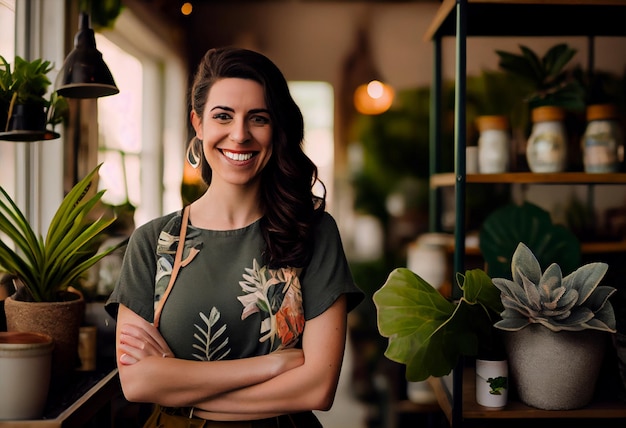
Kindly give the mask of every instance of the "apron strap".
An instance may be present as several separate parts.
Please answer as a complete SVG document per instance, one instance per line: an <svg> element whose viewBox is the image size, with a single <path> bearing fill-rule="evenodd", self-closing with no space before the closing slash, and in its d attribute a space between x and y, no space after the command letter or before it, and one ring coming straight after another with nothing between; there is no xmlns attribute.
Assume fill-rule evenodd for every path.
<svg viewBox="0 0 626 428"><path fill-rule="evenodd" d="M184 207L183 211L179 236L179 240L175 256L174 264L166 290L159 301L155 311L153 325L158 328L161 314L164 304L172 289L180 268L182 260L182 254L184 249L190 205Z"/></svg>

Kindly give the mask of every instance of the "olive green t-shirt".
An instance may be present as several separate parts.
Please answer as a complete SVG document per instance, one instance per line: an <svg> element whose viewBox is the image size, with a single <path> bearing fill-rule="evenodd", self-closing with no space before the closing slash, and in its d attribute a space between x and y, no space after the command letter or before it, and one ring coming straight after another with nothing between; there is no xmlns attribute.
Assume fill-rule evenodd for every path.
<svg viewBox="0 0 626 428"><path fill-rule="evenodd" d="M188 225L180 271L162 309L159 327L161 333L176 356L180 358L206 361L224 359L236 359L266 354L277 349L298 346L306 322L327 310L340 295L347 294L349 311L362 300L363 295L354 283L344 252L336 223L330 214L325 213L315 233L314 250L310 262L302 269L288 268L270 269L262 264L262 252L265 248L259 221L240 229L224 231L206 230ZM106 309L115 317L120 302L149 322L153 322L156 307L166 289L172 269L180 231L181 211L154 220L138 228L132 235L127 247L119 280L107 303Z"/></svg>

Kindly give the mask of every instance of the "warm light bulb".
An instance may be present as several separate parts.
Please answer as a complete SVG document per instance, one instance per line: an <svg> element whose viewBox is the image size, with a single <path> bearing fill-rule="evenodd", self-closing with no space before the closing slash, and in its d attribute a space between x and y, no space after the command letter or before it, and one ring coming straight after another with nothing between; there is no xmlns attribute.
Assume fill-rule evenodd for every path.
<svg viewBox="0 0 626 428"><path fill-rule="evenodd" d="M383 113L389 109L393 101L394 95L393 89L389 86L377 80L373 80L367 84L360 85L356 90L354 96L354 101L355 107L359 113L369 115L375 115Z"/></svg>
<svg viewBox="0 0 626 428"><path fill-rule="evenodd" d="M189 15L192 13L193 7L191 3L189 2L185 2L181 7L181 13L184 15Z"/></svg>
<svg viewBox="0 0 626 428"><path fill-rule="evenodd" d="M380 81L376 80L372 80L367 86L367 92L370 97L374 99L378 99L382 97L384 92L384 87L383 85Z"/></svg>

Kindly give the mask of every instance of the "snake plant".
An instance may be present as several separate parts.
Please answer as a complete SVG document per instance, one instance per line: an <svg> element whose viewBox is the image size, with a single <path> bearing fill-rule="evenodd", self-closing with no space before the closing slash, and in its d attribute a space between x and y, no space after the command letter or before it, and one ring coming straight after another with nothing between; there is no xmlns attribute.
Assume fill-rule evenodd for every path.
<svg viewBox="0 0 626 428"><path fill-rule="evenodd" d="M616 318L609 297L617 290L612 287L599 285L608 269L608 264L599 262L586 264L563 278L559 264L553 263L542 273L539 262L533 253L524 243L520 242L512 258L511 267L513 279L501 278L492 278L493 283L500 291L504 310L501 314L502 319L495 324L496 328L507 331L517 331L533 323L538 323L553 331L577 331L590 329L615 333Z"/></svg>
<svg viewBox="0 0 626 428"><path fill-rule="evenodd" d="M88 197L91 186L95 183L100 164L72 188L62 201L49 226L45 240L41 235L37 235L22 212L4 189L0 186L0 232L6 235L0 243L0 269L7 274L17 278L17 284L19 300L29 300L37 302L48 302L61 301L70 286L76 286L79 279L90 268L101 259L119 247L117 246L98 252L98 245L102 233L115 219L100 218L94 221L88 220L88 216L102 197L104 189ZM7 237L14 244L15 250L4 241Z"/></svg>

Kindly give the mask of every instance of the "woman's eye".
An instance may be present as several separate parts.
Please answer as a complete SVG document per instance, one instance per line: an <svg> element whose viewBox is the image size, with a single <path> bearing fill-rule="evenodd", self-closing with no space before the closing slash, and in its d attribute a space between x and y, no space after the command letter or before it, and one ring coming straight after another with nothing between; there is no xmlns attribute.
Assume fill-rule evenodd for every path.
<svg viewBox="0 0 626 428"><path fill-rule="evenodd" d="M214 118L212 119L224 121L232 119L230 118L232 117L228 114L226 113L215 113L212 117Z"/></svg>
<svg viewBox="0 0 626 428"><path fill-rule="evenodd" d="M263 125L268 124L270 123L270 119L264 116L255 116L251 117L251 119L252 122L257 125Z"/></svg>

